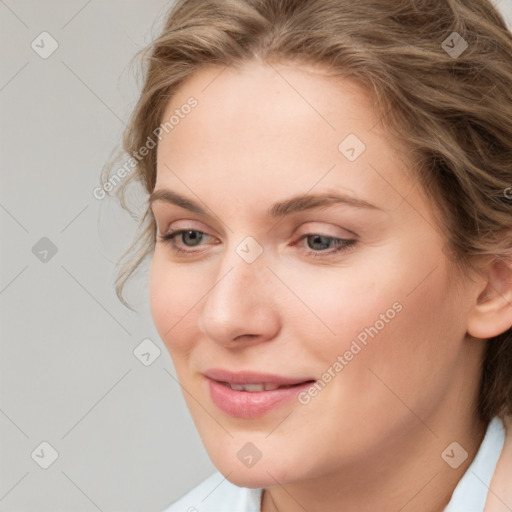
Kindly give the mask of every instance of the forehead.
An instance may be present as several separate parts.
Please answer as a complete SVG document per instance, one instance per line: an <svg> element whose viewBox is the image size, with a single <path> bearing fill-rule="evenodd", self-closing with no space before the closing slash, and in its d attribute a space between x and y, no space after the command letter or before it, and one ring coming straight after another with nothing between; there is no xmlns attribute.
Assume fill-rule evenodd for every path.
<svg viewBox="0 0 512 512"><path fill-rule="evenodd" d="M204 128L210 127L210 121L214 121L218 129L213 132L201 131L208 140L215 137L218 130L233 130L241 136L256 134L272 138L279 133L284 140L288 134L310 138L322 138L327 135L335 141L347 130L362 132L373 128L379 119L372 107L370 96L364 88L352 79L332 76L322 68L303 65L281 64L264 64L255 60L238 68L210 66L199 69L180 86L167 105L164 120L169 118L175 110L185 104L190 96L194 96L199 103L193 112L195 118L201 121ZM172 132L184 131L177 125ZM302 120L308 124L296 123Z"/></svg>
<svg viewBox="0 0 512 512"><path fill-rule="evenodd" d="M277 196L281 196L334 187L359 196L371 196L374 203L390 206L399 204L412 184L405 175L407 159L395 149L372 106L371 98L364 88L351 79L331 76L324 70L309 66L266 64L251 62L238 69L213 66L202 68L184 82L169 102L163 117L163 123L181 109L192 96L197 102L197 106L181 116L179 122L162 139L157 148L157 186L168 186L186 193L187 184L195 190L224 190L232 199L247 202L249 197L266 205L269 191Z"/></svg>

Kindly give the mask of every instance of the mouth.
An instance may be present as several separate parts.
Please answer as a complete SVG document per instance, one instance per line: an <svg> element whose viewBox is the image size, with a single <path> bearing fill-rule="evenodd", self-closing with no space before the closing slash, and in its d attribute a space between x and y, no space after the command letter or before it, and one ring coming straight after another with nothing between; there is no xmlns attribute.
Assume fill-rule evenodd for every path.
<svg viewBox="0 0 512 512"><path fill-rule="evenodd" d="M315 382L314 380L309 380L295 384L283 385L272 383L239 384L217 381L222 385L236 391L243 391L252 393L256 392L269 391L273 391L279 389L283 389L292 388L306 384L311 384Z"/></svg>
<svg viewBox="0 0 512 512"><path fill-rule="evenodd" d="M265 415L277 408L281 407L297 398L298 394L311 386L316 380L310 377L299 377L299 378L249 372L231 372L223 370L213 369L204 373L208 388L208 393L213 404L224 413L232 417L252 419Z"/></svg>

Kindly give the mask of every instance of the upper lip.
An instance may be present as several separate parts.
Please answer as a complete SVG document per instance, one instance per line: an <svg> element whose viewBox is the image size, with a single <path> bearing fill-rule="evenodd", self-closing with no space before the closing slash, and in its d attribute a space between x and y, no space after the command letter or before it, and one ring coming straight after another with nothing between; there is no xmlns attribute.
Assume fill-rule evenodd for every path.
<svg viewBox="0 0 512 512"><path fill-rule="evenodd" d="M231 384L237 384L241 385L248 384L259 384L263 383L279 385L293 385L316 380L311 377L288 377L265 373L260 373L245 371L234 372L222 369L210 369L204 372L204 374L207 378L220 382L225 382Z"/></svg>

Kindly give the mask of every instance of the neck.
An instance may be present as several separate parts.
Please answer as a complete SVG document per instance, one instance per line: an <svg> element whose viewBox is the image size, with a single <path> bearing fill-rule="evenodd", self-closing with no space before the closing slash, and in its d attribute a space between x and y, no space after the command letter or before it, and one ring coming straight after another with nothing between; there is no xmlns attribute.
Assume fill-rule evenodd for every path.
<svg viewBox="0 0 512 512"><path fill-rule="evenodd" d="M473 460L484 437L487 425L474 414L462 417L453 410L453 415L429 418L428 427L418 419L407 430L403 430L376 453L371 453L363 460L334 472L313 479L270 488L263 491L261 512L336 512L354 510L361 512L373 512L377 509L381 512L442 512L448 503L457 484ZM440 456L454 440L468 452L468 458L456 468L452 467ZM453 455L452 460L459 455L456 447L455 452L448 451L447 456ZM453 421L454 416L458 422Z"/></svg>

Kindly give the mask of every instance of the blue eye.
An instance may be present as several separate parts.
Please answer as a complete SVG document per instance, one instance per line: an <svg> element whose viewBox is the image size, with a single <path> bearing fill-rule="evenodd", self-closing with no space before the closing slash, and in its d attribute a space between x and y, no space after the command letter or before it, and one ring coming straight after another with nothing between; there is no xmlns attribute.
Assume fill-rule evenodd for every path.
<svg viewBox="0 0 512 512"><path fill-rule="evenodd" d="M186 247L192 247L197 246L200 241L206 236L210 236L205 233L201 232L197 230L183 230L177 230L164 235L159 235L160 240L165 243L169 245L174 252L179 253L194 253L198 251L190 251L182 248L176 245L174 239L180 235L182 242L185 242L186 237L191 236L192 245L189 246L185 243Z"/></svg>
<svg viewBox="0 0 512 512"><path fill-rule="evenodd" d="M314 257L327 257L353 248L357 241L354 239L346 239L312 233L303 235L294 245L297 245L304 240L313 240L312 244L308 243L308 248L305 253ZM196 230L191 230L181 229L162 235L158 235L160 241L170 246L171 250L177 254L197 254L202 251L184 249L176 244L175 238L180 236L182 244L186 247L194 247L199 246L201 241L211 236L203 232ZM326 246L331 247L330 250L325 250ZM314 245L318 250L313 250Z"/></svg>
<svg viewBox="0 0 512 512"><path fill-rule="evenodd" d="M339 238L318 234L306 234L301 237L300 241L307 239L313 239L313 245L318 244L322 246L329 245L333 244L334 247L328 251L323 250L317 251L309 249L306 252L314 257L324 257L347 250L348 248L352 248L357 241L354 239L345 239ZM312 244L308 243L308 248L310 248Z"/></svg>

